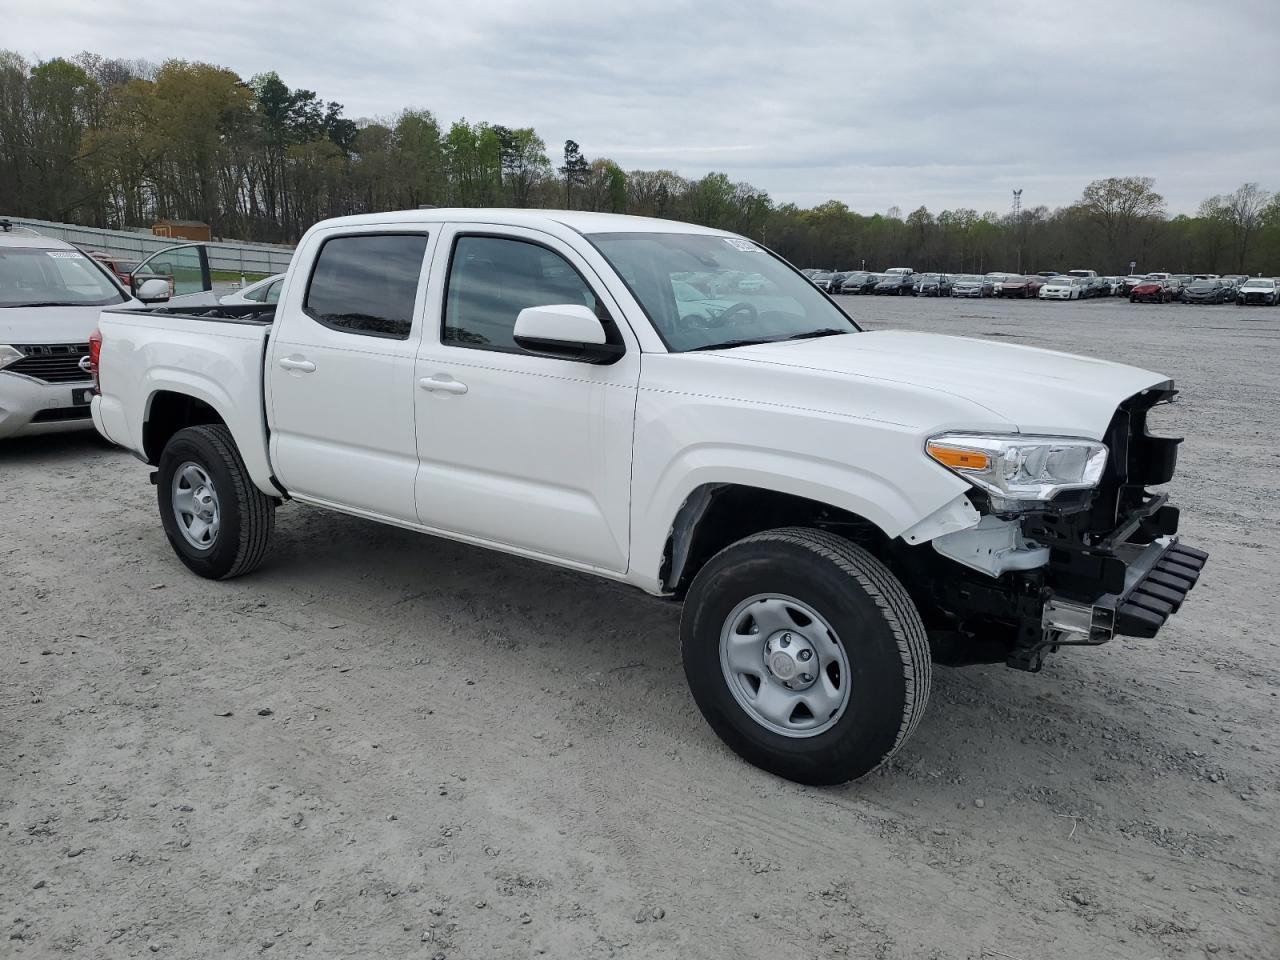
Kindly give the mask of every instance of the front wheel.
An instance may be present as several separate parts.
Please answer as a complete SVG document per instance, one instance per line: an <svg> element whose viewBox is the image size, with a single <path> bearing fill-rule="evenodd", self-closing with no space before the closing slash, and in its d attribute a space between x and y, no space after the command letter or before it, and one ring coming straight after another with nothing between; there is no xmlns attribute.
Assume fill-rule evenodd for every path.
<svg viewBox="0 0 1280 960"><path fill-rule="evenodd" d="M919 613L894 575L866 550L834 534L806 528L784 528L753 535L722 550L697 573L686 599L681 626L684 669L693 697L709 724L727 745L747 761L777 775L805 784L837 784L866 775L891 758L916 728L925 709L931 682L931 656Z"/></svg>
<svg viewBox="0 0 1280 960"><path fill-rule="evenodd" d="M226 579L250 572L262 563L273 531L275 502L254 486L229 430L221 424L188 427L172 435L159 458L157 484L158 504L164 530L178 558L194 572L209 579Z"/></svg>

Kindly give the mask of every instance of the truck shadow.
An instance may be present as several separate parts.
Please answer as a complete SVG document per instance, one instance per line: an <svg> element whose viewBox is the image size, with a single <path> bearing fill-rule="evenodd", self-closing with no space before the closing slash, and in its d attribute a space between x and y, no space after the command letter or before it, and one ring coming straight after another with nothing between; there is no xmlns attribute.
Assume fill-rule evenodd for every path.
<svg viewBox="0 0 1280 960"><path fill-rule="evenodd" d="M679 653L679 605L647 596L627 586L466 545L304 507L292 507L279 513L279 535L272 555L254 582L272 592L311 594L334 619L350 618L413 647L422 658L464 665L472 673L532 691L554 690L566 700L565 720L580 737L608 736L610 729L641 728L657 739L723 768L724 775L740 776L743 768L704 723L687 690ZM1047 770L1069 782L1091 782L1106 774L1106 752L1117 739L1142 740L1151 735L1140 704L1109 696L1126 678L1107 679L1107 663L1097 663L1099 651L1072 651L1051 659L1042 675L1028 675L998 665L957 669L935 667L932 701L919 730L883 773L833 791L898 800L923 794L960 795L958 783L980 784L986 774L1012 788L1042 782ZM374 658L404 656L401 649L367 650Z"/></svg>

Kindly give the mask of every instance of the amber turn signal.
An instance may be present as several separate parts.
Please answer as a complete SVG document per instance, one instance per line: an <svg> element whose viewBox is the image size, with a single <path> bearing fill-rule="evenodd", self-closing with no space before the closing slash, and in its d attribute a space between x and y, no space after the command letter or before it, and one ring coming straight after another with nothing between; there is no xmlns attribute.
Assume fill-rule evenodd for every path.
<svg viewBox="0 0 1280 960"><path fill-rule="evenodd" d="M990 463L990 457L985 453L977 451L960 449L943 445L935 442L930 442L927 446L927 451L930 456L942 465L952 469L983 470L987 469Z"/></svg>

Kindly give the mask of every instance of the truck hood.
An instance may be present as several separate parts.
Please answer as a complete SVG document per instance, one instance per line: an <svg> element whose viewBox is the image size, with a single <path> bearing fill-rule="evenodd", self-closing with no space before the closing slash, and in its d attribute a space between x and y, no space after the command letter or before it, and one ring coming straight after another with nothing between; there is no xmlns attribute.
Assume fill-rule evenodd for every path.
<svg viewBox="0 0 1280 960"><path fill-rule="evenodd" d="M899 331L875 331L807 340L778 342L717 351L716 355L747 362L809 369L861 379L903 384L959 398L985 409L1024 433L1101 439L1119 403L1141 391L1169 380L1164 376L1127 365L1032 347L934 334Z"/></svg>
<svg viewBox="0 0 1280 960"><path fill-rule="evenodd" d="M104 309L137 306L135 301L108 305L40 307L0 307L0 344L25 344L86 343L97 325L98 319Z"/></svg>

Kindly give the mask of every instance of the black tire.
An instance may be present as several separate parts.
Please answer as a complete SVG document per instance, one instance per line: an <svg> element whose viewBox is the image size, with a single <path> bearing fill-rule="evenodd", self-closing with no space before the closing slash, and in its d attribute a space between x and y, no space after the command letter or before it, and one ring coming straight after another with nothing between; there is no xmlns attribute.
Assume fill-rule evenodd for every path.
<svg viewBox="0 0 1280 960"><path fill-rule="evenodd" d="M834 534L808 528L782 528L753 535L727 547L709 561L694 578L686 598L681 625L683 662L690 690L705 719L726 744L748 762L784 778L811 785L839 784L868 774L892 757L917 727L926 707L931 681L931 654L919 614L899 580L866 550ZM734 696L721 665L721 633L729 617L742 602L763 592L794 598L819 613L839 639L849 661L849 696L843 712L831 727L814 735L797 737L774 732L751 716Z"/></svg>
<svg viewBox="0 0 1280 960"><path fill-rule="evenodd" d="M251 480L230 432L225 426L218 424L184 428L171 437L159 458L157 484L159 510L166 535L178 558L193 572L210 579L227 579L249 573L260 565L266 554L274 527L275 501L261 492ZM217 534L209 546L202 549L190 543L180 528L181 522L172 503L174 476L180 466L192 462L205 471L217 492L219 520Z"/></svg>

